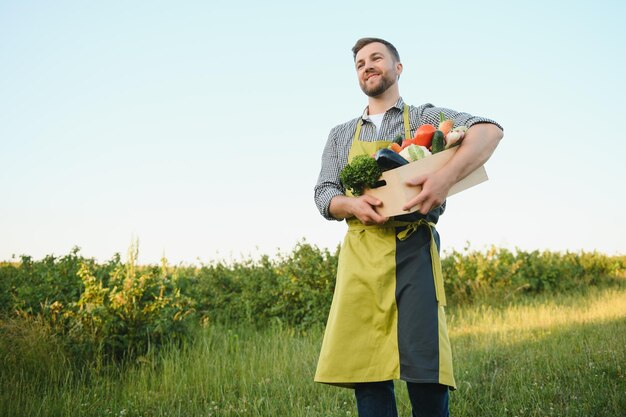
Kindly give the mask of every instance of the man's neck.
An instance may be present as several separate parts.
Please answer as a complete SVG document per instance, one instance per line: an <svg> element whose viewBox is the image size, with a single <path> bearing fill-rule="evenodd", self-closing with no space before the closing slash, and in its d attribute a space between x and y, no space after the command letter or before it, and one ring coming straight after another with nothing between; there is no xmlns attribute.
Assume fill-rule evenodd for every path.
<svg viewBox="0 0 626 417"><path fill-rule="evenodd" d="M368 104L368 114L378 114L386 112L390 108L394 106L400 97L398 89L392 87L379 96L375 97L369 97Z"/></svg>

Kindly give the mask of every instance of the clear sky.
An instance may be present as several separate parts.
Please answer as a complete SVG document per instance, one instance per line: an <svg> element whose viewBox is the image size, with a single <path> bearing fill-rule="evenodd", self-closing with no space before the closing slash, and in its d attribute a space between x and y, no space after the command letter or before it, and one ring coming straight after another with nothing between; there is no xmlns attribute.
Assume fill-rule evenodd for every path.
<svg viewBox="0 0 626 417"><path fill-rule="evenodd" d="M299 240L334 249L347 229L344 223L324 221L313 203L313 190L319 171L321 153L331 127L361 114L367 102L357 83L350 49L358 37L384 37L398 47L404 67L399 90L407 103L429 103L495 119L505 127L505 137L486 167L491 180L450 198L439 226L444 250L492 246L530 250L596 250L610 254L626 253L625 141L626 90L625 5L623 1L426 2L318 1L0 1L0 10L0 261L25 253L38 259L48 254L63 255L78 245L83 255L107 261L116 251L124 254L134 238L139 239L139 262L154 263L163 255L172 263L190 263L289 252Z"/></svg>

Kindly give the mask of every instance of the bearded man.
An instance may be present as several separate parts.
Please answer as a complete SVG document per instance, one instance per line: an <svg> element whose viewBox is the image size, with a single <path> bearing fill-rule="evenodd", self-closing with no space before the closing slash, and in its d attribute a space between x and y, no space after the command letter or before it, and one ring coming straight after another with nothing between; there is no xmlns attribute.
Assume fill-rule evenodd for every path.
<svg viewBox="0 0 626 417"><path fill-rule="evenodd" d="M416 107L405 104L399 93L398 81L403 68L398 51L390 42L379 38L362 38L352 48L358 83L368 98L368 105L360 116L337 126L331 130L322 155L322 164L314 196L319 211L327 220L345 220L349 226L340 253L335 290L316 371L315 381L354 389L359 417L398 417L393 380L405 380L414 416L449 416L449 389L455 389L451 351L446 325L443 281L432 271L438 267L439 237L435 227L445 208L445 199L450 188L489 159L503 136L502 128L493 120L427 104ZM357 155L371 155L390 144L397 134L409 139L422 124L438 125L440 112L454 121L454 126L468 126L466 135L452 159L438 171L412 179L411 184L422 187L421 192L406 204L405 209L419 205L419 211L390 218L381 216L375 209L383 203L368 195L356 197L345 190L339 179L340 171Z"/></svg>

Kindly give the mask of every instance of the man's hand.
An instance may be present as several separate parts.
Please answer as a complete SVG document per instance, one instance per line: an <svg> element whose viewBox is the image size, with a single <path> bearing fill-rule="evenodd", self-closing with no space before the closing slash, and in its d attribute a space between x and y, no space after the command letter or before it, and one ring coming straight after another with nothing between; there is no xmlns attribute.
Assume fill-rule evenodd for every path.
<svg viewBox="0 0 626 417"><path fill-rule="evenodd" d="M353 199L351 213L356 217L365 225L382 224L386 222L389 219L380 215L375 211L374 207L382 205L381 201L369 195L364 195Z"/></svg>
<svg viewBox="0 0 626 417"><path fill-rule="evenodd" d="M432 209L441 205L446 198L450 188L453 184L443 174L436 172L420 176L407 181L407 184L413 186L422 186L421 190L417 196L407 202L401 209L409 211L413 206L419 206L419 212L425 215Z"/></svg>
<svg viewBox="0 0 626 417"><path fill-rule="evenodd" d="M418 177L406 182L410 185L422 186L421 192L402 207L405 211L417 205L420 205L419 212L426 215L431 209L442 204L452 186L488 160L494 151L503 135L502 129L493 124L481 123L473 125L469 128L461 144L455 154L448 163L434 173Z"/></svg>
<svg viewBox="0 0 626 417"><path fill-rule="evenodd" d="M375 211L375 207L382 205L381 201L369 195L363 195L359 197L336 196L332 199L330 204L329 211L335 218L340 219L352 217L355 217L365 225L382 224L388 221L388 217L381 216Z"/></svg>

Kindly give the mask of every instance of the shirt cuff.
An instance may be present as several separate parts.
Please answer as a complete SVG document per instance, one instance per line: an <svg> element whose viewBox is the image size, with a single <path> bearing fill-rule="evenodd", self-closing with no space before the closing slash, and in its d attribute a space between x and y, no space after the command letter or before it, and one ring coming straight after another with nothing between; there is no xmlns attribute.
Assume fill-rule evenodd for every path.
<svg viewBox="0 0 626 417"><path fill-rule="evenodd" d="M330 214L329 208L331 200L336 196L340 196L345 195L341 191L333 188L329 188L321 192L318 196L318 208L323 217L330 220L342 221L344 219L338 219L334 217Z"/></svg>
<svg viewBox="0 0 626 417"><path fill-rule="evenodd" d="M474 125L476 124L485 123L493 124L495 125L502 130L503 130L502 126L498 123L490 119L481 117L471 117L466 123L467 128L469 128Z"/></svg>

